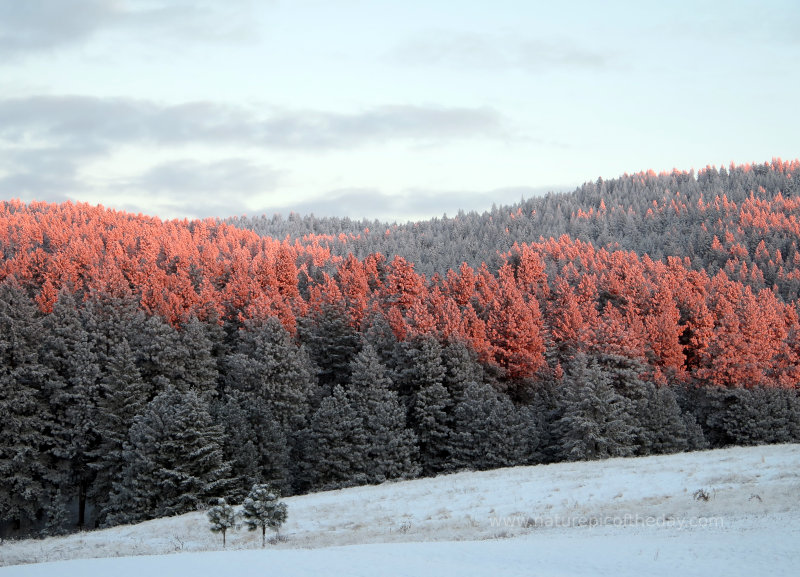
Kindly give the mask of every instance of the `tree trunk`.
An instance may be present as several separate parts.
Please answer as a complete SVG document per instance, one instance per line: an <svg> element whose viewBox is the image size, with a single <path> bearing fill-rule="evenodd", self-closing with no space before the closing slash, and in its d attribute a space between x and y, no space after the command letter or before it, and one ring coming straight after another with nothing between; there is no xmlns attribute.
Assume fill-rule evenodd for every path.
<svg viewBox="0 0 800 577"><path fill-rule="evenodd" d="M223 527L222 531L223 541L223 549L225 549L226 545L226 531Z"/></svg>
<svg viewBox="0 0 800 577"><path fill-rule="evenodd" d="M86 483L84 479L79 482L78 493L78 520L77 524L79 529L83 530L85 523L86 497Z"/></svg>
<svg viewBox="0 0 800 577"><path fill-rule="evenodd" d="M265 536L266 526L262 526L262 548L266 547L265 546Z"/></svg>

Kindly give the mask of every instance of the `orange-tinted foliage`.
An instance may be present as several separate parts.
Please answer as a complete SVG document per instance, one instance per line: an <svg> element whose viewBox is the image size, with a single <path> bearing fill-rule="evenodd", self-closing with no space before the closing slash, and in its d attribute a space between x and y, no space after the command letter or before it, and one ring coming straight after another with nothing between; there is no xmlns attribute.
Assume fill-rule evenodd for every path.
<svg viewBox="0 0 800 577"><path fill-rule="evenodd" d="M668 258L664 263L629 252L606 250L566 237L515 246L497 272L465 265L429 280L415 271L413 264L398 256L389 261L378 253L363 260L334 258L320 238L309 236L298 242L272 240L216 221L168 221L80 204L0 202L0 277L13 276L30 291L42 311L49 313L62 286L85 298L93 291L136 296L143 310L179 325L193 315L203 319L241 320L276 316L289 331L296 330L297 318L331 305L343 310L356 329L374 312L383 312L398 339L430 334L442 339L460 339L472 346L483 362L494 364L510 379L531 378L549 364L553 374L559 374L561 364L577 353L589 351L628 356L649 363L658 382L695 378L721 386L797 386L800 331L795 303L785 303L762 281L767 268L781 279L800 275L797 265L785 263L780 252L772 254L762 241L749 253L742 231L782 229L800 237L800 224L792 215L800 201L779 197L769 202L750 197L740 208L722 196L706 204L708 209L737 215L738 228L710 238L708 249L721 258L721 270L712 276L693 269L688 259ZM682 211L685 207L679 204L648 209ZM577 218L593 218L585 212Z"/></svg>

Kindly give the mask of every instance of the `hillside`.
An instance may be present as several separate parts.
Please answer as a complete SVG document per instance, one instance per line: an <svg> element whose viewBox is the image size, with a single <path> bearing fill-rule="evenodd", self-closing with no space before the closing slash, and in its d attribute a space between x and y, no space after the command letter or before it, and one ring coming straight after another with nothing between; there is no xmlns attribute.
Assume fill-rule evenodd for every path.
<svg viewBox="0 0 800 577"><path fill-rule="evenodd" d="M81 204L0 202L0 412L16 424L0 432L0 536L50 535L86 527L112 526L190 511L221 495L240 502L255 482L270 481L288 495L454 472L567 461L664 454L708 448L800 441L800 315L798 311L800 211L796 185L800 162L775 162L665 174L639 173L488 213L376 231L333 233L338 221L291 218L292 233L278 225L269 238L218 220L168 221ZM397 241L427 244L426 253L448 268L428 276L419 272L429 265L393 253Z"/></svg>
<svg viewBox="0 0 800 577"><path fill-rule="evenodd" d="M390 258L396 254L415 264L417 272L430 276L456 269L464 262L476 269L484 262L495 268L515 244L534 243L563 236L609 250L631 251L658 261L670 257L689 258L692 268L712 274L724 270L756 289L775 284L784 298L794 300L799 296L794 257L797 252L800 182L800 162L775 159L768 162L656 173L645 171L612 179L595 179L568 193L554 193L526 199L509 206L495 206L485 212L469 212L413 223L386 223L292 214L229 218L226 222L271 238L298 240L316 238L337 257L353 254L360 259L378 251Z"/></svg>
<svg viewBox="0 0 800 577"><path fill-rule="evenodd" d="M481 574L490 569L510 575L552 574L567 575L700 575L704 574L753 575L768 569L771 575L791 575L800 559L796 543L800 533L800 508L795 497L800 481L800 444L696 452L678 455L521 467L333 491L288 498L289 520L281 532L286 539L261 552L258 535L240 530L229 535L227 553L200 553L221 550L220 537L209 532L203 512L93 532L39 540L2 543L2 577L21 576L99 574L132 575L141 573L215 575L221 572L249 575L269 570L282 575L343 574L352 575L402 575ZM709 501L697 500L693 494L701 488L709 493ZM92 557L106 557L102 560L66 561ZM41 563L8 567L20 563Z"/></svg>

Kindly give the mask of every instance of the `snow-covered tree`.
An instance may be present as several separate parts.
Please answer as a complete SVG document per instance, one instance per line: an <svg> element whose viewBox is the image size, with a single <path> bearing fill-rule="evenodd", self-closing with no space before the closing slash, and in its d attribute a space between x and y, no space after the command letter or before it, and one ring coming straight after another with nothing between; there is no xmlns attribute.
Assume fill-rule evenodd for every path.
<svg viewBox="0 0 800 577"><path fill-rule="evenodd" d="M128 434L136 416L144 413L152 387L143 381L135 364L134 354L124 336L121 342L114 344L104 356L105 365L98 384L98 393L96 403L95 427L97 431L98 443L90 453L90 466L95 473L94 481L88 490L88 496L96 508L95 522L103 525L110 508L114 482L119 482L123 471L127 465L125 446L128 440Z"/></svg>
<svg viewBox="0 0 800 577"><path fill-rule="evenodd" d="M386 374L386 368L381 364L375 350L367 343L354 360L351 367L352 375L348 393L354 410L361 420L368 444L363 458L368 482L381 482L389 479L415 477L419 472L419 467L416 461L416 438L413 432L406 428L406 414L398 399L397 394L391 390L391 380Z"/></svg>
<svg viewBox="0 0 800 577"><path fill-rule="evenodd" d="M315 487L326 489L331 489L367 483L365 458L369 445L369 440L365 431L363 420L354 407L344 388L337 384L332 395L324 399L312 418L307 437L305 460Z"/></svg>
<svg viewBox="0 0 800 577"><path fill-rule="evenodd" d="M88 490L96 473L91 466L92 459L91 455L99 443L97 407L100 369L92 344L80 318L80 311L72 293L62 289L50 315L45 317L43 339L40 344L40 359L50 370L50 376L45 388L53 419L50 425L51 447L50 452L54 460L54 470L50 477L59 489L61 498L54 500L60 516L65 508L59 501L65 501L72 497L78 497L78 527L84 528Z"/></svg>
<svg viewBox="0 0 800 577"><path fill-rule="evenodd" d="M527 461L532 440L529 429L535 424L523 419L523 415L506 396L498 392L491 385L472 382L466 387L462 398L453 409L453 429L450 442L452 466L457 469L486 469L520 464Z"/></svg>
<svg viewBox="0 0 800 577"><path fill-rule="evenodd" d="M326 303L321 306L320 310L314 311L311 315L300 320L299 329L300 337L317 369L319 384L325 387L328 394L335 383L343 383L349 380L350 364L359 347L359 337L357 332L350 324L349 318L343 307Z"/></svg>
<svg viewBox="0 0 800 577"><path fill-rule="evenodd" d="M207 514L210 524L210 530L215 533L221 533L223 540L223 549L226 545L226 533L228 529L235 528L236 520L235 512L232 506L228 504L224 498L219 498L217 503L208 510Z"/></svg>
<svg viewBox="0 0 800 577"><path fill-rule="evenodd" d="M230 464L224 461L221 444L222 428L214 424L204 401L193 391L182 393L170 386L150 402L142 415L137 416L130 430L125 450L127 465L119 481L115 483L111 503L113 512L108 523L113 524L180 514L196 509L198 505L222 493L230 482L229 476Z"/></svg>
<svg viewBox="0 0 800 577"><path fill-rule="evenodd" d="M24 531L50 501L46 479L50 470L48 448L52 441L48 436L52 420L49 407L42 397L43 388L50 378L50 372L40 362L37 350L41 337L41 323L34 306L13 278L0 283L0 480L0 522L8 521Z"/></svg>
<svg viewBox="0 0 800 577"><path fill-rule="evenodd" d="M596 360L580 353L569 366L563 381L562 402L564 406L563 413L554 426L560 450L560 458L567 460L599 459L617 456L630 456L634 451L634 429L631 413L631 401L615 390L608 374Z"/></svg>
<svg viewBox="0 0 800 577"><path fill-rule="evenodd" d="M418 438L419 457L423 475L432 475L447 469L450 458L450 449L449 444L451 437L450 418L448 412L453 402L447 390L440 381L425 385L416 393L410 419L411 425Z"/></svg>
<svg viewBox="0 0 800 577"><path fill-rule="evenodd" d="M223 448L225 460L231 462L231 485L227 493L234 503L240 503L254 484L268 483L282 490L289 489L291 477L289 466L290 455L286 435L273 415L263 398L236 390L231 390L225 396L215 413L217 422L224 429Z"/></svg>
<svg viewBox="0 0 800 577"><path fill-rule="evenodd" d="M278 533L280 528L288 517L288 509L286 504L280 501L280 492L266 483L253 486L243 503L241 512L248 530L252 531L260 528L262 533L262 548L266 542L265 534L268 527Z"/></svg>

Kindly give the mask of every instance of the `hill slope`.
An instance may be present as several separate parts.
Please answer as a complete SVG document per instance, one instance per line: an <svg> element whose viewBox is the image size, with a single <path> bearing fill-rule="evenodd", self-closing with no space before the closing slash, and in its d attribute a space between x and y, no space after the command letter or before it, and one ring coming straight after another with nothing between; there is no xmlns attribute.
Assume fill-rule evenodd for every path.
<svg viewBox="0 0 800 577"><path fill-rule="evenodd" d="M508 575L553 574L582 575L700 574L753 575L768 567L772 575L790 575L800 560L800 505L795 497L800 483L800 444L718 450L677 455L513 468L326 492L286 499L291 516L282 533L287 539L265 550L231 551L258 548L259 535L238 531L229 536L229 552L207 552L220 548L219 538L208 531L204 514L198 513L66 537L3 543L1 564L32 563L0 568L0 576L112 574L119 576L144 574L238 575L263 574L266 568L279 575L405 575L477 575L499 570ZM57 560L131 555L151 556L114 559ZM709 501L697 500L693 494L702 488L709 493ZM164 556L179 550L193 553Z"/></svg>

